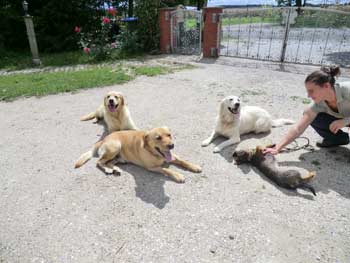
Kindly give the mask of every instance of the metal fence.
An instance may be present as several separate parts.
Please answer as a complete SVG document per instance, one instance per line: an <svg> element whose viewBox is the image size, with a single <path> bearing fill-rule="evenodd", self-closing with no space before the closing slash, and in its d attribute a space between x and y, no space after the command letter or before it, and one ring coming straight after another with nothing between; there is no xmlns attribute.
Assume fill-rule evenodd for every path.
<svg viewBox="0 0 350 263"><path fill-rule="evenodd" d="M301 10L290 8L263 8L241 9L225 9L220 18L220 55L238 57L259 59L263 60L288 62L319 65L335 64L345 67L350 67L350 13L346 12L321 8L302 8Z"/></svg>

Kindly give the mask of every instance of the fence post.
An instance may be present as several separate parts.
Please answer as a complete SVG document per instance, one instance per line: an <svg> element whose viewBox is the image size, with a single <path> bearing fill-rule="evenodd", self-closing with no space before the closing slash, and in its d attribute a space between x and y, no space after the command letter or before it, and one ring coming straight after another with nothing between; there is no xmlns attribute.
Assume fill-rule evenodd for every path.
<svg viewBox="0 0 350 263"><path fill-rule="evenodd" d="M170 53L171 51L171 11L175 10L175 8L161 8L159 11L159 18L160 38L160 52L164 54L166 53Z"/></svg>
<svg viewBox="0 0 350 263"><path fill-rule="evenodd" d="M208 8L204 8L204 13L203 11L204 19L203 44L203 57L218 57L219 55L220 47L219 49L220 39L220 27L219 29L220 21L220 13L221 15L223 9L222 8L214 7L210 7Z"/></svg>
<svg viewBox="0 0 350 263"><path fill-rule="evenodd" d="M284 62L285 58L285 57L287 46L288 37L290 28L290 21L291 13L292 9L291 8L287 8L288 12L286 18L285 27L285 31L283 43L282 48L280 60L280 62Z"/></svg>

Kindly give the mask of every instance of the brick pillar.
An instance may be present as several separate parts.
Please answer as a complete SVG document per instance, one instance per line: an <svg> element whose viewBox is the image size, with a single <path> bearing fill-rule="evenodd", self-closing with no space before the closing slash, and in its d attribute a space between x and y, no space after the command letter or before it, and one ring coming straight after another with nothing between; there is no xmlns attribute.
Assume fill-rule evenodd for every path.
<svg viewBox="0 0 350 263"><path fill-rule="evenodd" d="M219 55L219 33L220 35L219 28L219 16L222 12L222 8L212 7L208 7L210 8L204 8L204 21L203 44L203 57L218 57Z"/></svg>
<svg viewBox="0 0 350 263"><path fill-rule="evenodd" d="M170 15L171 11L175 10L175 8L161 8L159 11L159 18L160 38L160 49L161 53L170 53L171 51L171 23L170 19L171 17Z"/></svg>

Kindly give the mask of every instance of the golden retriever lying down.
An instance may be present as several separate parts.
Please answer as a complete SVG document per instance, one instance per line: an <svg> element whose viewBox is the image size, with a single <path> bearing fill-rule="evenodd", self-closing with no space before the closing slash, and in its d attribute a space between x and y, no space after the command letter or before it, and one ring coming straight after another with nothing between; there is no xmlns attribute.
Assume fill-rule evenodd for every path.
<svg viewBox="0 0 350 263"><path fill-rule="evenodd" d="M112 91L105 95L104 99L104 103L95 111L88 114L80 118L81 121L85 121L95 119L98 121L103 119L107 126L108 134L115 131L126 130L137 130L137 128L130 116L130 112L125 104L124 96L120 93Z"/></svg>
<svg viewBox="0 0 350 263"><path fill-rule="evenodd" d="M186 180L183 175L168 168L162 167L163 164L168 163L176 164L196 173L201 172L201 167L180 159L179 157L171 152L174 147L170 130L166 127L159 128L155 128L149 131L124 131L114 132L95 144L92 149L81 155L75 165L75 169L80 167L98 153L99 159L96 165L100 168L107 174L115 173L119 175L121 171L112 161L113 159L118 158L117 161L124 162L129 162L143 167L154 172L158 172L170 177L178 183L182 183Z"/></svg>

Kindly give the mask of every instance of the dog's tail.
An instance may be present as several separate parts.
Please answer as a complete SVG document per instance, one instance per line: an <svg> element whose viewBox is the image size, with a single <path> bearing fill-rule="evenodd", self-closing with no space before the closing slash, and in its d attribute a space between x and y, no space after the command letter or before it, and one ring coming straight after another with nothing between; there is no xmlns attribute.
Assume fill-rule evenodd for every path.
<svg viewBox="0 0 350 263"><path fill-rule="evenodd" d="M309 182L312 178L316 176L316 171L312 171L307 173L303 176L302 177L303 182Z"/></svg>
<svg viewBox="0 0 350 263"><path fill-rule="evenodd" d="M102 144L103 141L99 141L94 145L92 149L82 154L79 158L75 164L75 168L79 168L80 167L90 160L97 152L99 148Z"/></svg>
<svg viewBox="0 0 350 263"><path fill-rule="evenodd" d="M312 195L316 196L316 194L315 190L310 184L306 183L302 183L302 184L298 186L298 188L311 190L310 191L314 194Z"/></svg>
<svg viewBox="0 0 350 263"><path fill-rule="evenodd" d="M306 189L310 190L313 194L315 197L316 195L316 193L314 189L311 185L308 184L308 182L316 176L316 172L314 171L310 171L312 172L309 172L302 177L303 182L297 187L299 188Z"/></svg>
<svg viewBox="0 0 350 263"><path fill-rule="evenodd" d="M294 124L295 122L295 121L287 119L280 118L282 119L278 119L272 120L272 127L281 127L279 126Z"/></svg>
<svg viewBox="0 0 350 263"><path fill-rule="evenodd" d="M95 118L96 118L96 113L94 112L92 112L88 114L81 117L80 120L80 121L84 121L91 120Z"/></svg>

